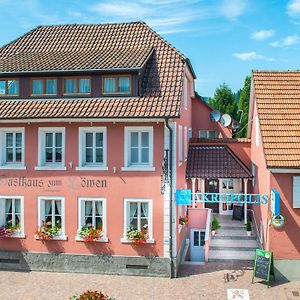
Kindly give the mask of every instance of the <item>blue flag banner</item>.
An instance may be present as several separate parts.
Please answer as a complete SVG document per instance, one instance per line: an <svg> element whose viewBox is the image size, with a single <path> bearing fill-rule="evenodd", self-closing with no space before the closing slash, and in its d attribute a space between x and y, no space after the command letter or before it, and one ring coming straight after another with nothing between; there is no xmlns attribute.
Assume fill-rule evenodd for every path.
<svg viewBox="0 0 300 300"><path fill-rule="evenodd" d="M176 190L176 201L177 205L190 205L191 203L191 190L187 189L184 189L180 190Z"/></svg>
<svg viewBox="0 0 300 300"><path fill-rule="evenodd" d="M272 191L271 189L271 210L273 214L273 215L278 216L280 215L280 193L277 191L273 189Z"/></svg>

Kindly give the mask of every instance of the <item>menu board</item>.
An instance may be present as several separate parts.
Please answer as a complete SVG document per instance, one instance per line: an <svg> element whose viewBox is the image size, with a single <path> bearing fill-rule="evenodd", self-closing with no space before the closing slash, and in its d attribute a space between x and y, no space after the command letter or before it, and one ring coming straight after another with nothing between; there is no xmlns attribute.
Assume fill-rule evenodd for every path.
<svg viewBox="0 0 300 300"><path fill-rule="evenodd" d="M232 219L235 220L240 220L240 222L243 218L243 206L235 205L233 207L233 212Z"/></svg>
<svg viewBox="0 0 300 300"><path fill-rule="evenodd" d="M256 249L255 256L255 261L253 275L252 282L253 284L254 277L259 278L265 281L269 282L270 280L270 274L274 275L273 259L272 252L266 251L260 249Z"/></svg>

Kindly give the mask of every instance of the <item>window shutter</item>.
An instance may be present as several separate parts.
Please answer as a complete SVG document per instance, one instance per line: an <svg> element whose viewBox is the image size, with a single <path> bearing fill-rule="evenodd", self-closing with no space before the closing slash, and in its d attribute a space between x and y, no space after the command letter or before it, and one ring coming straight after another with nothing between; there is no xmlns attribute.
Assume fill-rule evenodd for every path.
<svg viewBox="0 0 300 300"><path fill-rule="evenodd" d="M300 208L300 176L293 176L293 208Z"/></svg>

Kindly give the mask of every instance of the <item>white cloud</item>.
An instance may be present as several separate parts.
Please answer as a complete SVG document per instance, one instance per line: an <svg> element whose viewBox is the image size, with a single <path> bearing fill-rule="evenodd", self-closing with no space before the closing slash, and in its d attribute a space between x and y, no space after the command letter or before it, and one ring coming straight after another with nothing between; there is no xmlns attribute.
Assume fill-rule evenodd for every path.
<svg viewBox="0 0 300 300"><path fill-rule="evenodd" d="M265 40L274 36L275 32L274 30L262 30L254 32L251 36L252 39L257 40L261 40L259 41Z"/></svg>
<svg viewBox="0 0 300 300"><path fill-rule="evenodd" d="M220 6L219 9L220 14L226 18L233 20L237 19L239 17L244 14L247 8L247 1L245 0L223 0L223 1Z"/></svg>
<svg viewBox="0 0 300 300"><path fill-rule="evenodd" d="M287 47L295 45L299 43L299 36L297 35L291 35L279 41L275 41L271 43L270 42L270 46L275 47Z"/></svg>
<svg viewBox="0 0 300 300"><path fill-rule="evenodd" d="M260 60L270 61L274 61L274 58L268 57L258 54L254 51L250 51L252 52L236 53L234 53L233 56L238 59L243 61Z"/></svg>
<svg viewBox="0 0 300 300"><path fill-rule="evenodd" d="M300 16L300 0L293 0L289 2L287 6L287 14L292 17L296 17Z"/></svg>

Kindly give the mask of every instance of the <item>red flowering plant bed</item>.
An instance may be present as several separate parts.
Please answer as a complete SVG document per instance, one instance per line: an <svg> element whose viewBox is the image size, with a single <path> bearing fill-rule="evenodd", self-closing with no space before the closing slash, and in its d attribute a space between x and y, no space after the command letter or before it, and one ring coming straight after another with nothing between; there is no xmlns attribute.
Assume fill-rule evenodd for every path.
<svg viewBox="0 0 300 300"><path fill-rule="evenodd" d="M14 233L21 228L19 224L13 224L10 222L7 223L9 224L0 227L0 237L2 238L6 238L13 237Z"/></svg>
<svg viewBox="0 0 300 300"><path fill-rule="evenodd" d="M103 234L102 228L96 228L93 226L84 226L78 231L78 235L86 242L91 242L96 241L102 238Z"/></svg>
<svg viewBox="0 0 300 300"><path fill-rule="evenodd" d="M48 222L38 227L37 231L35 233L36 238L37 238L41 240L52 240L55 236L59 235L60 231L61 231L61 227L59 224L54 226L52 226L52 222Z"/></svg>
<svg viewBox="0 0 300 300"><path fill-rule="evenodd" d="M80 294L77 294L71 297L69 300L114 300L114 299L101 292L96 290L92 291L93 290L87 290Z"/></svg>
<svg viewBox="0 0 300 300"><path fill-rule="evenodd" d="M179 224L182 226L186 225L188 222L188 218L186 217L180 217L179 220Z"/></svg>
<svg viewBox="0 0 300 300"><path fill-rule="evenodd" d="M136 244L141 244L146 243L149 237L148 232L148 228L149 227L145 226L141 228L143 229L139 230L135 227L131 226L127 228L127 230L126 235L128 240L133 242Z"/></svg>

